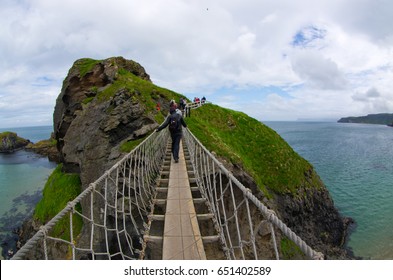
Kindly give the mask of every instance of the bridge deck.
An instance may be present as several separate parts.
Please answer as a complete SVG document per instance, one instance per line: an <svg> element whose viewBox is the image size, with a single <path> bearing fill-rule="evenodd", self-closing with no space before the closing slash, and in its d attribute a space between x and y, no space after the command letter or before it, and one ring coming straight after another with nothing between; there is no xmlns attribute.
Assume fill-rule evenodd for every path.
<svg viewBox="0 0 393 280"><path fill-rule="evenodd" d="M183 150L181 142L179 157L179 162L176 164L172 158L171 163L168 190L167 202L165 218L163 242L163 260L191 260L206 259L204 248L195 210L193 202Z"/></svg>

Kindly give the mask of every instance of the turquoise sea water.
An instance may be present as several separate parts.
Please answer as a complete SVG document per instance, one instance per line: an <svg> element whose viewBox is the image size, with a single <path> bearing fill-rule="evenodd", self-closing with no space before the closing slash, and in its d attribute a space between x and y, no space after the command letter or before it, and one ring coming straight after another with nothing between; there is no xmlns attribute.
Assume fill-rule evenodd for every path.
<svg viewBox="0 0 393 280"><path fill-rule="evenodd" d="M351 217L356 221L356 226L349 239L348 246L352 248L355 255L367 259L393 259L393 128L381 125L353 124L344 124L329 122L266 122L264 123L276 131L290 144L292 148L313 165L327 187L332 196L336 206L342 215Z"/></svg>
<svg viewBox="0 0 393 280"><path fill-rule="evenodd" d="M19 227L26 218L31 215L35 205L42 198L42 189L48 177L55 167L55 163L49 162L47 158L35 154L31 152L21 150L10 154L0 154L0 244L3 257L8 258L8 250L15 248L16 235L11 232L16 228ZM46 126L44 127L14 128L0 129L0 132L7 131L11 131L15 132L20 136L34 142L41 140L48 139L52 131L52 126Z"/></svg>

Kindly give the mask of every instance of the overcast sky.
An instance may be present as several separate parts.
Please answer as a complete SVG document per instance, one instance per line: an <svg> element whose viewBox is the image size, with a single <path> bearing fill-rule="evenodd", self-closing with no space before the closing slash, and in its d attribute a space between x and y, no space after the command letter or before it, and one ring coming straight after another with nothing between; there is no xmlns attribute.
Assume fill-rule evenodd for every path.
<svg viewBox="0 0 393 280"><path fill-rule="evenodd" d="M393 0L230 0L65 0L0 0L0 127L10 127L40 125L51 125L54 106L65 76L75 60L85 57L97 59L120 56L139 62L146 70L155 84L182 93L191 99L204 96L213 103L243 112L261 121L310 119L317 120L336 120L340 117L372 113L393 112Z"/></svg>

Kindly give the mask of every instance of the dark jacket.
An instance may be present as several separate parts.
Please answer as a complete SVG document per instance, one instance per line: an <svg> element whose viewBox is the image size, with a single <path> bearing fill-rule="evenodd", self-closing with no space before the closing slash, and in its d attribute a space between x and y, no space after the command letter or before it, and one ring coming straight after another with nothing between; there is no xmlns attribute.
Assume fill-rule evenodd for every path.
<svg viewBox="0 0 393 280"><path fill-rule="evenodd" d="M178 118L179 125L177 126L177 130L170 133L175 134L182 133L182 126L187 127L187 126L181 114L179 114L174 110L171 109L170 111L170 115L168 116L163 124L156 129L157 132L163 129L168 126L173 118Z"/></svg>

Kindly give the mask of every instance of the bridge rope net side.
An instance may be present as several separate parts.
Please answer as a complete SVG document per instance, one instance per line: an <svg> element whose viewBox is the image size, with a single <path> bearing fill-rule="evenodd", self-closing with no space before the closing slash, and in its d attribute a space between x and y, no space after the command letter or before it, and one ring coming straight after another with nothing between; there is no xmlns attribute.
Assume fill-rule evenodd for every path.
<svg viewBox="0 0 393 280"><path fill-rule="evenodd" d="M323 259L323 254L314 250L281 221L273 211L269 209L248 189L237 180L200 142L187 128L184 132L184 137L188 147L198 186L202 194L207 200L208 206L210 210L214 215L214 221L216 229L220 236L221 242L227 259L257 259L274 258L279 259L280 255L276 237L278 233L275 228L279 229L282 234L295 243L308 258L313 259ZM263 239L267 236L271 236L271 247L269 248L264 245ZM270 254L274 251L274 257Z"/></svg>
<svg viewBox="0 0 393 280"><path fill-rule="evenodd" d="M148 217L152 209L160 168L166 151L169 134L166 129L159 133L153 133L141 143L132 151L108 170L72 201L59 213L46 224L14 255L12 259L107 259L138 259L143 257L143 235L148 229ZM56 225L63 220L69 224L69 230L68 237L59 237L55 230ZM75 235L73 225L76 215L83 220L83 239ZM78 210L81 203L83 211Z"/></svg>
<svg viewBox="0 0 393 280"><path fill-rule="evenodd" d="M12 259L144 259L145 242L142 237L149 232L149 216L153 211L157 184L161 166L164 159L169 138L168 129L152 134L93 183L44 226L16 253ZM225 255L229 259L244 259L279 258L279 249L277 245L276 234L284 234L297 245L308 258L315 259L323 259L323 255L311 248L292 231L270 210L235 178L199 141L189 130L184 129L184 139L189 151L198 186L214 216L216 230L219 234ZM59 237L55 230L56 224L65 220L70 225L68 237ZM73 224L76 216L82 219L84 224L81 237L74 233ZM269 248L262 246L263 239L270 235L272 243ZM267 255L262 252L273 252L274 256ZM83 213L80 209L78 205L82 205ZM280 229L279 233L274 228Z"/></svg>

